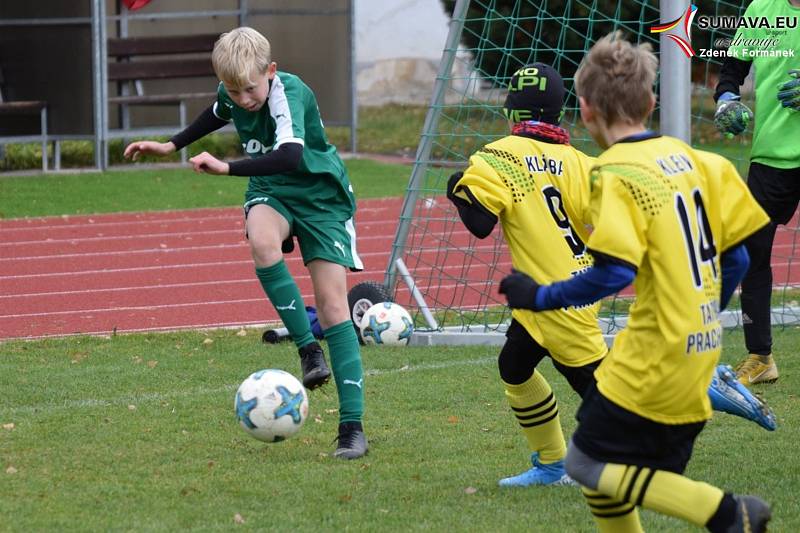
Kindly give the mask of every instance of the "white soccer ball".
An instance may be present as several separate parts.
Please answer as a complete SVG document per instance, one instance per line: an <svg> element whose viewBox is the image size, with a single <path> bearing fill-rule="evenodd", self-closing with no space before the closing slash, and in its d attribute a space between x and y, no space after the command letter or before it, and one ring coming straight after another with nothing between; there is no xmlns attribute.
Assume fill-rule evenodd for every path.
<svg viewBox="0 0 800 533"><path fill-rule="evenodd" d="M296 434L304 424L308 414L308 398L304 386L291 374L282 370L266 369L251 374L240 384L235 397L235 413L244 431L256 439L267 442L278 442L289 438Z"/></svg>
<svg viewBox="0 0 800 533"><path fill-rule="evenodd" d="M414 330L412 319L408 312L401 305L391 302L381 302L372 306L365 312L361 322L360 329L363 340L367 344L400 345L407 345Z"/></svg>

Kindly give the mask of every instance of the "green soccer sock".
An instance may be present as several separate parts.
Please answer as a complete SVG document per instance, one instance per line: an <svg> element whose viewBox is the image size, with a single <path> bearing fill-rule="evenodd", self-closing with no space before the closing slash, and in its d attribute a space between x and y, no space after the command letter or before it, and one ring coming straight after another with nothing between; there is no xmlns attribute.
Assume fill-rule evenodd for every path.
<svg viewBox="0 0 800 533"><path fill-rule="evenodd" d="M340 423L347 422L361 422L364 408L363 374L359 344L351 319L324 330L324 336L328 343L331 363L340 403L339 416Z"/></svg>
<svg viewBox="0 0 800 533"><path fill-rule="evenodd" d="M298 287L288 270L283 258L277 263L268 267L256 267L256 274L267 296L276 310L296 345L300 348L314 342L314 339L305 306Z"/></svg>

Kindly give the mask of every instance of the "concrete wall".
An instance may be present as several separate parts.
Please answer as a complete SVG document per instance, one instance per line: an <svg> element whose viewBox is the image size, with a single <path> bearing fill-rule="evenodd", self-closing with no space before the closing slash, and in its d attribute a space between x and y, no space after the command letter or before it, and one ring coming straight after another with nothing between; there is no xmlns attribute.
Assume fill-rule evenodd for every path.
<svg viewBox="0 0 800 533"><path fill-rule="evenodd" d="M359 105L379 105L391 102L425 104L429 102L437 70L449 27L449 18L445 13L440 0L355 0L356 29L355 33L356 47L357 98Z"/></svg>

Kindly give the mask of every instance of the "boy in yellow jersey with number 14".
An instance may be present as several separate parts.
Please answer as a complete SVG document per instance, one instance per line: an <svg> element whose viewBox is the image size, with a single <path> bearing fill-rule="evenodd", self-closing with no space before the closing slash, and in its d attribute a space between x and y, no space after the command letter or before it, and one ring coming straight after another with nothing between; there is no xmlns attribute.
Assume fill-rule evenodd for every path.
<svg viewBox="0 0 800 533"><path fill-rule="evenodd" d="M540 311L590 303L610 293L604 286L585 287L585 280L609 264L629 271L635 278L636 297L626 329L618 335L612 348L595 373L596 385L586 392L577 416L579 423L568 448L566 470L581 486L600 532L642 532L637 506L681 518L713 532L764 531L771 514L767 503L753 496L738 496L683 476L695 439L712 413L707 391L720 355L722 330L717 312L724 308L747 267L748 257L742 241L769 222L732 165L722 157L693 149L680 140L649 132L643 124L656 105L652 89L658 62L648 45L633 46L617 33L605 37L592 47L575 76L583 121L595 141L606 150L598 158L592 172L590 206L594 229L586 244L598 265L565 281L541 285L525 274L514 273L500 284L512 307Z"/></svg>
<svg viewBox="0 0 800 533"><path fill-rule="evenodd" d="M452 176L448 184L448 196L455 205L466 227L479 239L488 236L499 221L510 250L514 267L546 282L557 281L584 271L595 263L584 244L589 236L585 226L589 221L589 172L595 160L569 145L569 132L559 126L566 92L562 78L554 68L541 62L518 69L512 77L503 110L509 121L512 134L487 145L474 154L467 169ZM560 485L570 481L563 468L566 446L561 427L557 401L547 381L536 369L541 360L548 357L577 393L582 397L594 382L593 373L607 351L597 317L598 305L569 306L542 313L535 313L528 309L514 309L506 340L497 360L507 399L530 448L532 467L521 474L501 479L500 486ZM775 429L774 414L736 381L732 369L724 367L709 389L715 408L753 420L768 429ZM609 265L602 279L592 281L605 286L626 286L633 278L625 268Z"/></svg>

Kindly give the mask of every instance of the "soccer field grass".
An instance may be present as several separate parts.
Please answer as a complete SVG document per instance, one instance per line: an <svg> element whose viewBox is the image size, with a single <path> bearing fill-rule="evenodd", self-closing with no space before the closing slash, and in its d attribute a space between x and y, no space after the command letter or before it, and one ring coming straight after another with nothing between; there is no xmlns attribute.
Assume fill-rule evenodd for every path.
<svg viewBox="0 0 800 533"><path fill-rule="evenodd" d="M0 525L2 531L188 530L377 531L594 531L592 520L577 488L499 489L496 479L525 469L528 460L524 442L506 405L496 370L496 347L364 348L367 402L366 428L372 448L367 458L348 462L330 458L337 424L335 387L331 384L310 394L310 418L297 438L278 444L262 444L239 430L232 408L237 384L254 370L273 366L299 374L297 355L291 344L261 346L258 331L222 331L69 338L0 344ZM729 415L716 415L699 438L687 475L736 491L759 494L774 505L773 532L800 530L800 461L796 452L800 364L796 356L800 330L795 327L774 332L781 378L776 385L759 387L778 415L780 426L774 434ZM566 431L573 430L577 399L548 362L541 366L557 394ZM696 531L680 521L643 511L646 531ZM733 363L743 354L741 331L727 332L724 360Z"/></svg>
<svg viewBox="0 0 800 533"><path fill-rule="evenodd" d="M125 212L240 206L247 188L247 178L198 174L186 168L138 168L132 165L129 169L75 174L49 174L21 177L3 177L0 181L0 219L36 216ZM411 171L411 166L378 162L367 159L349 159L344 162L358 199L400 196L404 193Z"/></svg>

